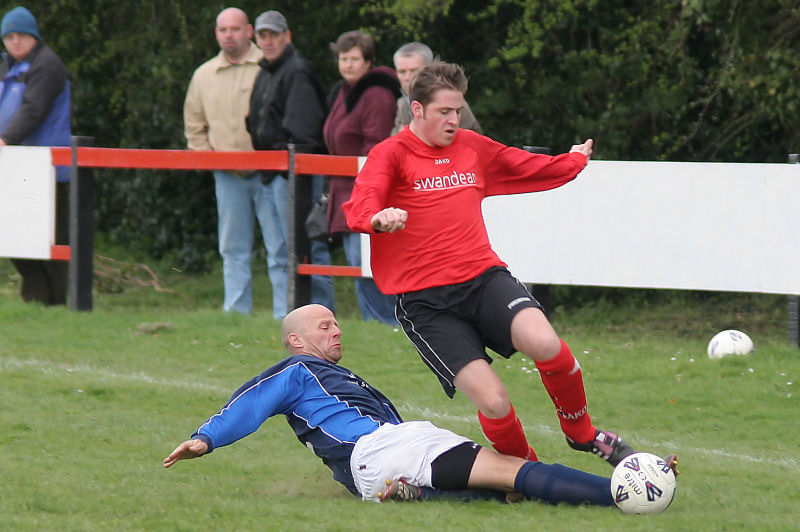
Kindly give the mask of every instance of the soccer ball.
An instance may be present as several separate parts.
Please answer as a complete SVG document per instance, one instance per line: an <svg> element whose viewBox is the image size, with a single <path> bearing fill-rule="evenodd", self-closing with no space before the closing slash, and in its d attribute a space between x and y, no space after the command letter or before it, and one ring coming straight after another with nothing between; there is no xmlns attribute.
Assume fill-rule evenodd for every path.
<svg viewBox="0 0 800 532"><path fill-rule="evenodd" d="M716 334L710 341L707 348L708 357L712 359L716 359L731 355L745 355L754 351L754 344L748 335L740 331L734 330L725 330Z"/></svg>
<svg viewBox="0 0 800 532"><path fill-rule="evenodd" d="M611 493L615 503L624 513L641 514L657 513L666 509L673 500L676 488L676 479L673 471L665 460L653 454L640 452L628 456L615 467L611 479Z"/></svg>

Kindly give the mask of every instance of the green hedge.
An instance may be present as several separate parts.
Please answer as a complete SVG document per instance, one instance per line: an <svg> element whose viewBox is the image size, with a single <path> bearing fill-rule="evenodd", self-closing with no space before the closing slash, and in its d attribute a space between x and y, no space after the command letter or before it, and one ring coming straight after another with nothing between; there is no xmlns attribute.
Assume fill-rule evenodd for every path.
<svg viewBox="0 0 800 532"><path fill-rule="evenodd" d="M420 0L316 1L239 2L252 19L266 8L280 9L288 17L296 47L313 62L326 87L339 79L328 45L341 32L359 27L375 33L380 64L391 64L391 53L402 43L416 39L426 42L444 59L464 64L472 82L467 98L488 134L508 144L547 145L557 153L588 137L595 137L597 159L768 162L785 162L787 153L800 151L800 129L797 116L800 103L800 13L791 1L733 2L722 0L686 0L682 2L632 2L620 0L524 1ZM43 37L66 62L73 80L73 132L94 137L97 146L139 148L183 148L182 103L192 70L218 51L213 34L214 17L225 5L217 2L169 0L128 3L83 0L35 1L25 3L38 18ZM113 241L154 257L172 256L181 269L202 269L216 250L216 218L210 174L202 172L98 171L97 227Z"/></svg>

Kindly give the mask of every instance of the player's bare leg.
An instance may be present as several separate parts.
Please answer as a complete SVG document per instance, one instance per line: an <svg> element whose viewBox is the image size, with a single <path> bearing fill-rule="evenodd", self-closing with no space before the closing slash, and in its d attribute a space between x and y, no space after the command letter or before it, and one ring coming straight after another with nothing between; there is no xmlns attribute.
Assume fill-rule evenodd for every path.
<svg viewBox="0 0 800 532"><path fill-rule="evenodd" d="M615 506L610 490L610 479L576 470L557 464L545 464L541 462L532 462L509 456L499 455L483 447L478 453L470 474L468 484L469 488L487 488L510 492L517 492L528 498L556 504L561 503L579 504L588 503L606 506Z"/></svg>
<svg viewBox="0 0 800 532"><path fill-rule="evenodd" d="M541 310L537 308L527 308L520 311L512 320L511 329L512 342L515 348L528 356L535 362L543 383L556 409L562 430L567 437L568 444L574 449L594 453L614 466L627 456L635 451L614 432L598 430L592 423L589 414L580 366L567 345L558 337Z"/></svg>
<svg viewBox="0 0 800 532"><path fill-rule="evenodd" d="M529 357L535 362L546 361L557 356L561 348L559 338L544 314L539 308L524 308L514 316L511 325L511 338L515 349Z"/></svg>
<svg viewBox="0 0 800 532"><path fill-rule="evenodd" d="M577 504L588 503L606 506L614 506L608 478L591 474L560 465L526 461L516 457L497 454L483 447L478 453L470 471L467 488L475 490L495 490L506 493L506 502L518 502L525 498L538 500L554 504L563 503ZM423 490L402 480L387 481L385 490L379 494L381 500L413 501L422 499ZM678 476L676 454L669 454L663 459ZM469 499L494 499L496 497L475 497ZM436 492L442 496L445 492Z"/></svg>
<svg viewBox="0 0 800 532"><path fill-rule="evenodd" d="M484 359L476 359L469 363L460 370L453 380L455 387L469 398L479 408L479 420L484 433L495 449L501 453L532 460L538 459L533 449L527 441L521 423L514 410L505 387L500 379Z"/></svg>
<svg viewBox="0 0 800 532"><path fill-rule="evenodd" d="M511 405L507 391L501 380L490 366L486 360L477 359L470 362L459 371L453 380L455 387L472 401L486 416L494 418L501 418L509 413Z"/></svg>

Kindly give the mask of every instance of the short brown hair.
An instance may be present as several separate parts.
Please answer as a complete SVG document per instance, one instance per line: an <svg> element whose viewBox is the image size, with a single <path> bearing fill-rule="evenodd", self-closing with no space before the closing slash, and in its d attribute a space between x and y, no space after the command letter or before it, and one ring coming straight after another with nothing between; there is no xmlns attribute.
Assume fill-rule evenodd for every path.
<svg viewBox="0 0 800 532"><path fill-rule="evenodd" d="M463 95L466 91L468 86L468 82L463 69L460 65L438 61L425 66L416 73L412 79L409 89L409 97L411 101L418 101L424 106L428 104L433 98L435 92L442 89L460 91Z"/></svg>
<svg viewBox="0 0 800 532"><path fill-rule="evenodd" d="M360 49L366 62L374 63L375 53L375 47L374 38L370 35L357 30L353 30L341 34L337 39L335 43L331 43L331 49L337 57L341 53L347 52L355 47Z"/></svg>

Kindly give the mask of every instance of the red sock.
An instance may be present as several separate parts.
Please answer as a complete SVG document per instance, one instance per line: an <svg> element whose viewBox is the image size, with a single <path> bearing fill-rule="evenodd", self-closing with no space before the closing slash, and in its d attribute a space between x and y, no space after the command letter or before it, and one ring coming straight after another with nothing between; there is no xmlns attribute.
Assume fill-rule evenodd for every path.
<svg viewBox="0 0 800 532"><path fill-rule="evenodd" d="M536 365L539 370L542 381L556 408L562 430L568 438L576 442L583 443L590 441L595 437L596 430L592 424L588 412L585 392L579 364L564 341L560 339L561 349L555 357L549 360L541 362L537 361Z"/></svg>
<svg viewBox="0 0 800 532"><path fill-rule="evenodd" d="M527 441L521 423L515 413L513 406L512 404L509 412L504 418L487 418L482 412L478 411L479 422L485 435L496 451L502 454L510 455L533 461L539 461L534 451Z"/></svg>

